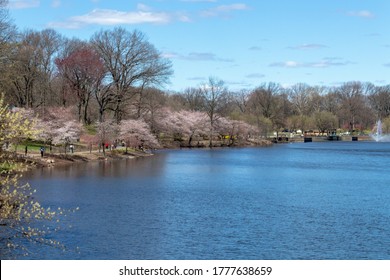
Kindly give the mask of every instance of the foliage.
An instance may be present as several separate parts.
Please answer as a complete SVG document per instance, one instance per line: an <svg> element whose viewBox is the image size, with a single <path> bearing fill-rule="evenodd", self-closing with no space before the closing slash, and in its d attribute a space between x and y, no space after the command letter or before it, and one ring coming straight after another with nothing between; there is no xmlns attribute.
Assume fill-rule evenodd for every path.
<svg viewBox="0 0 390 280"><path fill-rule="evenodd" d="M326 111L323 111L316 113L315 117L316 123L317 128L322 132L330 131L336 129L338 122L337 117L331 113Z"/></svg>
<svg viewBox="0 0 390 280"><path fill-rule="evenodd" d="M35 131L31 130L31 126L33 125L33 121L25 118L20 111L10 110L9 107L4 104L4 100L3 95L0 95L0 154L2 154L4 148L8 148L10 144L15 144L15 145L23 139L31 138L35 135Z"/></svg>
<svg viewBox="0 0 390 280"><path fill-rule="evenodd" d="M146 120L154 134L171 133L173 129L167 125L167 131L161 130L160 116L182 111L206 113L209 117L208 138L212 141L217 120L221 117L229 116L233 119L244 121L257 126L263 136L286 129L303 130L313 130L318 128L320 112L328 112L334 115L338 121L336 128L345 128L351 132L356 129L371 130L377 120L390 117L390 85L377 86L359 81L348 81L338 86L315 86L299 83L286 87L274 82L263 83L251 89L243 89L232 93L222 79L212 77L197 86L173 93L162 89L173 73L171 61L167 58L149 42L145 34L137 30L130 31L120 27L96 32L89 40L69 39L50 29L17 32L9 17L6 0L0 0L0 69L2 73L0 80L0 90L5 92L5 97L8 102L22 108L34 109L45 122L50 121L43 116L50 110L59 106L71 108L75 118L89 124L109 122L113 119L117 124L129 118ZM187 138L188 132L181 131L175 136ZM77 127L72 123L71 128ZM163 108L170 113L163 112ZM55 139L51 136L46 138Z"/></svg>
<svg viewBox="0 0 390 280"><path fill-rule="evenodd" d="M60 74L66 82L72 93L76 96L78 109L79 121L83 120L86 124L90 122L88 115L88 107L90 103L90 98L92 94L96 94L99 90L105 75L105 69L103 61L100 57L92 48L84 47L76 50L66 57L61 59L57 58L55 62Z"/></svg>
<svg viewBox="0 0 390 280"><path fill-rule="evenodd" d="M385 134L390 134L390 117L388 117L382 120L382 132Z"/></svg>
<svg viewBox="0 0 390 280"><path fill-rule="evenodd" d="M161 118L156 121L156 125L159 132L168 135L174 139L181 140L188 139L188 146L191 147L192 146L192 142L195 138L199 138L209 134L210 133L208 116L203 112L182 110L180 111L172 111L165 109Z"/></svg>
<svg viewBox="0 0 390 280"><path fill-rule="evenodd" d="M22 240L27 240L32 242L55 246L61 246L58 242L46 237L53 230L43 222L58 219L58 216L65 213L60 209L54 211L49 208L45 209L33 197L35 191L27 184L20 184L21 172L27 168L29 164L18 159L15 153L11 153L2 148L5 143L14 143L16 139L32 137L35 133L32 129L32 121L23 119L20 112L13 112L5 105L1 96L0 97L0 160L1 164L0 169L0 238L1 246L10 250L21 249L24 253L28 253Z"/></svg>
<svg viewBox="0 0 390 280"><path fill-rule="evenodd" d="M120 127L119 138L125 142L126 147L141 148L159 148L160 146L155 136L151 132L150 127L142 120L125 120L121 122Z"/></svg>
<svg viewBox="0 0 390 280"><path fill-rule="evenodd" d="M66 146L79 140L83 127L79 122L75 120L70 108L57 107L53 107L48 109L45 115L39 117L37 123L36 127L40 132L38 138L50 144L59 145L64 145L66 152Z"/></svg>
<svg viewBox="0 0 390 280"><path fill-rule="evenodd" d="M113 121L106 121L102 122L97 122L97 134L99 141L99 146L100 144L103 148L103 152L105 151L104 148L106 145L110 144L116 140L116 136L118 135L118 125Z"/></svg>

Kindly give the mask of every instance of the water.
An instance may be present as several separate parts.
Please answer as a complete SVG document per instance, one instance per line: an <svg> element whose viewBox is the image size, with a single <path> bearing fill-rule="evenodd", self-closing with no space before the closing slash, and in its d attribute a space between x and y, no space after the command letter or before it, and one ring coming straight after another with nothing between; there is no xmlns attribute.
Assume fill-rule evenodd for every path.
<svg viewBox="0 0 390 280"><path fill-rule="evenodd" d="M38 197L45 206L80 207L78 212L67 217L72 227L66 227L53 237L63 242L69 249L65 251L39 246L26 258L51 259L390 259L390 172L390 143L370 142L329 142L277 145L270 148L259 148L163 151L150 158L83 164L63 168L38 170L28 179L38 190Z"/></svg>

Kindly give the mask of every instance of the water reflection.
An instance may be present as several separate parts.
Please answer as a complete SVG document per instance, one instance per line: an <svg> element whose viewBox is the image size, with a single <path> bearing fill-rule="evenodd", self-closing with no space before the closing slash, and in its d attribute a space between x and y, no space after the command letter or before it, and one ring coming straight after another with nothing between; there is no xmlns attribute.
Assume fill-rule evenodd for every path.
<svg viewBox="0 0 390 280"><path fill-rule="evenodd" d="M55 205L63 207L80 207L80 211L73 217L69 217L74 227L56 235L65 243L77 244L81 252L61 254L42 248L38 258L105 259L371 259L390 259L390 241L387 235L390 229L390 191L388 185L390 174L386 171L390 163L390 146L384 143L306 143L305 144L281 145L265 149L231 149L163 151L150 158L133 159L75 165L66 167L40 170L31 175L32 184L38 188L38 198L46 205Z"/></svg>

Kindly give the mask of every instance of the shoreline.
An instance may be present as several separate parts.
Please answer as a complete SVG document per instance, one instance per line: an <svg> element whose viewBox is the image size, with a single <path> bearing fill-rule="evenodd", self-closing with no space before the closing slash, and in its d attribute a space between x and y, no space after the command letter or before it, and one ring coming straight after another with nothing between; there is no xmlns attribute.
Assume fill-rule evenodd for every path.
<svg viewBox="0 0 390 280"><path fill-rule="evenodd" d="M24 160L30 165L29 169L49 167L55 167L67 165L77 163L85 163L99 161L108 161L120 159L128 159L146 157L154 155L149 153L143 152L133 151L125 153L126 152L112 151L108 151L105 156L101 153L97 151L93 151L91 152L79 152L63 154L51 153L46 153L42 158L40 154L35 153L31 153L26 155L18 152L18 156L20 160Z"/></svg>
<svg viewBox="0 0 390 280"><path fill-rule="evenodd" d="M105 155L97 150L89 151L79 151L72 153L70 152L66 153L45 153L43 157L41 157L40 153L35 152L31 152L26 155L21 152L17 152L18 158L32 165L29 169L32 169L38 167L54 167L72 164L75 163L83 163L99 161L108 161L122 159L130 159L154 156L151 152L131 150L127 151L114 149L107 151ZM291 141L278 141L272 142L268 140L261 140L257 142L248 142L243 145L225 145L224 143L216 141L212 148L226 148L249 147L268 147L277 144L285 143L304 142L303 139L288 139ZM164 147L156 150L185 149L205 149L210 148L205 145L199 146L168 145ZM330 141L320 137L313 136L313 142L325 142ZM359 140L364 142L373 140L370 136L360 136ZM352 137L342 137L344 138L338 141L342 141L350 142Z"/></svg>
<svg viewBox="0 0 390 280"><path fill-rule="evenodd" d="M64 153L54 153L46 152L42 158L40 153L36 152L30 152L25 155L25 153L17 152L18 157L20 160L24 160L31 165L29 169L40 167L54 167L78 163L83 163L98 161L108 161L122 159L132 159L153 156L152 152L137 150L128 150L127 152L121 149L107 150L104 156L102 152L97 150L87 151L80 151ZM235 145L229 146L216 142L212 148L221 148L244 147L265 147L272 146L272 142L262 140L256 143L250 141L245 145ZM172 145L167 145L167 146L156 150L177 149L202 149L209 148L206 146L191 146L191 147Z"/></svg>

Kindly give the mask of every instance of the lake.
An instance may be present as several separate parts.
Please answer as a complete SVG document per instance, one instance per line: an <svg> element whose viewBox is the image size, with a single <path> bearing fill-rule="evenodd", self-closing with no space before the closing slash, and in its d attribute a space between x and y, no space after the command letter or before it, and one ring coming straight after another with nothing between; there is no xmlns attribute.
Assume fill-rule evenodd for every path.
<svg viewBox="0 0 390 280"><path fill-rule="evenodd" d="M41 246L34 249L36 253L28 255L28 259L214 259L377 259L390 259L390 143L364 142L325 142L311 143L279 144L269 148L198 149L159 151L153 157L82 164L37 170L27 179L37 190L37 198L46 207L81 208L77 212L65 217L63 229L51 236L67 246L66 252Z"/></svg>

